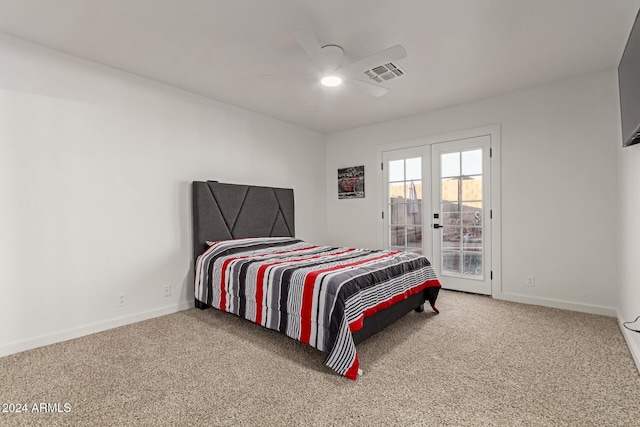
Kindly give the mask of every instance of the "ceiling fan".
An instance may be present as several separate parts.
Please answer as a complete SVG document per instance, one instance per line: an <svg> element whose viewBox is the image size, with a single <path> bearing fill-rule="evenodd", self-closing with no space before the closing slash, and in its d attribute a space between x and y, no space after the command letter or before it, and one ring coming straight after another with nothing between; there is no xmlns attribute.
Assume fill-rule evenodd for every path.
<svg viewBox="0 0 640 427"><path fill-rule="evenodd" d="M368 94L378 97L385 95L389 90L380 84L395 78L404 76L407 72L399 66L396 61L406 57L407 53L405 48L399 44L348 64L344 65L344 51L340 46L334 45L321 46L313 33L307 30L294 30L293 36L307 54L320 73L322 85L329 87L338 86L343 83L348 84Z"/></svg>

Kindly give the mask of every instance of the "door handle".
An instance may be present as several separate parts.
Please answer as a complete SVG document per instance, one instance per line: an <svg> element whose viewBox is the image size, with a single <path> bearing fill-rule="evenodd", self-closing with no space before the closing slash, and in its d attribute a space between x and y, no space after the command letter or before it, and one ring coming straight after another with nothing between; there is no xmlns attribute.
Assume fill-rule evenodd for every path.
<svg viewBox="0 0 640 427"><path fill-rule="evenodd" d="M439 224L433 224L433 228L436 229L442 228L444 227Z"/></svg>

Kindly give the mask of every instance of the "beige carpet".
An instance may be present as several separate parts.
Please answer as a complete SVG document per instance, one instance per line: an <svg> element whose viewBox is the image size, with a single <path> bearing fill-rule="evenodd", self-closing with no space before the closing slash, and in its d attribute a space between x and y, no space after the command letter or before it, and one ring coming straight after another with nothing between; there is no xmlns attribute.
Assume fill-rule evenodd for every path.
<svg viewBox="0 0 640 427"><path fill-rule="evenodd" d="M440 315L412 313L358 347L363 375L356 382L338 376L323 365L323 355L310 347L236 317L210 309L205 311L194 309L54 345L0 358L0 404L26 404L28 413L0 413L0 425L149 426L173 425L258 426L347 425L560 426L640 426L640 377L614 318L511 303L460 293L442 292L439 301ZM35 412L43 402L55 413Z"/></svg>

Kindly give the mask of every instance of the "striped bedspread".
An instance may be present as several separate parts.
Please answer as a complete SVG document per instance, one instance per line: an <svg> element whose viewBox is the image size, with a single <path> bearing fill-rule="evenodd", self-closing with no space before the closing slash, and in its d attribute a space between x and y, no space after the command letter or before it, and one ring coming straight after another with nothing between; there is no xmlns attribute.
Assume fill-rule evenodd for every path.
<svg viewBox="0 0 640 427"><path fill-rule="evenodd" d="M218 309L230 312L319 349L326 354L325 364L340 374L352 379L356 379L359 365L358 357L351 333L361 329L364 318L429 287L441 287L429 262L425 257L412 253L311 245L298 239L288 238L250 238L215 242L197 259L195 275L195 295L197 299Z"/></svg>

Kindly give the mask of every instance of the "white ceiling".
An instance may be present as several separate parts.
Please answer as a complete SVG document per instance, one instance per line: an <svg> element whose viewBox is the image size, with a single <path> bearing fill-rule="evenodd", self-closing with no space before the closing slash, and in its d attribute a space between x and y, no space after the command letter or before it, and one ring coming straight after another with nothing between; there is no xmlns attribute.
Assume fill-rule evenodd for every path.
<svg viewBox="0 0 640 427"><path fill-rule="evenodd" d="M313 0L0 0L0 32L62 51L312 129L328 133L428 111L547 82L617 67L639 7L639 0ZM408 73L405 77L388 82L389 93L377 99L348 87L318 89L313 65L291 34L291 30L311 29L322 44L339 44L349 59L359 59L396 44L402 44L409 54L398 62Z"/></svg>

